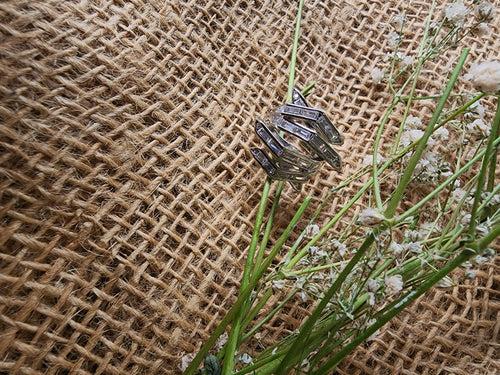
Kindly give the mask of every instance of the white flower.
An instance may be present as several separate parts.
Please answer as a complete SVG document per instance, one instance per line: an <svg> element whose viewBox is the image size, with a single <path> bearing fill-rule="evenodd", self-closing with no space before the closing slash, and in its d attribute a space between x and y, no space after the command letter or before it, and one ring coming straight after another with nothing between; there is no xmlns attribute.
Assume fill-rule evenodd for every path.
<svg viewBox="0 0 500 375"><path fill-rule="evenodd" d="M399 30L401 30L406 21L406 15L404 14L398 14L393 17L392 16L391 23L392 25Z"/></svg>
<svg viewBox="0 0 500 375"><path fill-rule="evenodd" d="M494 93L500 92L500 61L496 60L492 60L476 64L473 65L466 76L464 78L472 82L473 86L478 90L487 93L496 94Z"/></svg>
<svg viewBox="0 0 500 375"><path fill-rule="evenodd" d="M401 139L401 143L404 147L408 146L414 142L419 140L420 139L421 139L424 134L425 133L421 130L415 129L408 129L410 130L405 130L402 134Z"/></svg>
<svg viewBox="0 0 500 375"><path fill-rule="evenodd" d="M302 290L299 294L302 301L304 303L308 301L308 296L306 292Z"/></svg>
<svg viewBox="0 0 500 375"><path fill-rule="evenodd" d="M420 118L411 115L407 117L404 126L404 128L409 130L411 129L415 129L422 130L424 127Z"/></svg>
<svg viewBox="0 0 500 375"><path fill-rule="evenodd" d="M384 281L387 293L393 295L391 294L396 294L400 292L402 290L403 286L403 280L401 275L396 275L392 276L386 276Z"/></svg>
<svg viewBox="0 0 500 375"><path fill-rule="evenodd" d="M316 224L309 224L306 228L305 235L308 237L313 237L319 233L320 229L318 225Z"/></svg>
<svg viewBox="0 0 500 375"><path fill-rule="evenodd" d="M396 47L401 41L401 35L398 33L394 31L391 31L387 36L388 45L391 47Z"/></svg>
<svg viewBox="0 0 500 375"><path fill-rule="evenodd" d="M379 211L373 208L366 208L361 212L359 216L358 221L362 226L375 226L383 222L385 218L384 217Z"/></svg>
<svg viewBox="0 0 500 375"><path fill-rule="evenodd" d="M286 280L273 280L272 283L272 288L278 290L280 290L284 288L286 282L284 281Z"/></svg>
<svg viewBox="0 0 500 375"><path fill-rule="evenodd" d="M217 340L215 344L215 347L217 351L221 350L227 342L228 340L228 333L226 332L224 332Z"/></svg>
<svg viewBox="0 0 500 375"><path fill-rule="evenodd" d="M483 256L478 255L478 256L475 257L474 260L475 263L480 266L488 262L488 258Z"/></svg>
<svg viewBox="0 0 500 375"><path fill-rule="evenodd" d="M489 35L491 30L490 26L486 23L482 22L476 27L475 32L478 36L485 36Z"/></svg>
<svg viewBox="0 0 500 375"><path fill-rule="evenodd" d="M378 281L374 279L369 279L367 283L367 287L368 291L372 292L376 292L380 287L379 281Z"/></svg>
<svg viewBox="0 0 500 375"><path fill-rule="evenodd" d="M410 241L417 241L421 240L426 236L422 234L421 231L417 230L413 230L409 229L410 230L406 230L404 234L404 237Z"/></svg>
<svg viewBox="0 0 500 375"><path fill-rule="evenodd" d="M376 302L375 294L373 292L369 292L368 295L368 303L370 306L374 306Z"/></svg>
<svg viewBox="0 0 500 375"><path fill-rule="evenodd" d="M404 246L398 243L394 242L392 242L389 246L389 251L396 255L401 254L404 250L405 249Z"/></svg>
<svg viewBox="0 0 500 375"><path fill-rule="evenodd" d="M493 5L487 1L481 1L475 8L475 14L477 18L484 21L488 21L494 19L495 9Z"/></svg>
<svg viewBox="0 0 500 375"><path fill-rule="evenodd" d="M461 221L460 221L463 226L467 226L470 225L471 218L471 214L465 214L461 219Z"/></svg>
<svg viewBox="0 0 500 375"><path fill-rule="evenodd" d="M252 363L253 359L250 355L246 353L241 353L243 354L239 355L237 360L242 363L244 364L248 364Z"/></svg>
<svg viewBox="0 0 500 375"><path fill-rule="evenodd" d="M455 201L459 202L467 196L467 192L463 189L457 188L451 192L451 196Z"/></svg>
<svg viewBox="0 0 500 375"><path fill-rule="evenodd" d="M414 62L414 58L410 56L406 55L402 55L401 58L401 63L405 66L409 66L413 64Z"/></svg>
<svg viewBox="0 0 500 375"><path fill-rule="evenodd" d="M454 284L453 280L450 277L446 276L445 277L441 279L437 282L436 286L440 288L448 288L453 286Z"/></svg>
<svg viewBox="0 0 500 375"><path fill-rule="evenodd" d="M438 140L445 141L449 139L449 132L446 128L442 127L439 128L433 132L433 137Z"/></svg>
<svg viewBox="0 0 500 375"><path fill-rule="evenodd" d="M465 275L468 279L472 279L476 278L477 274L476 270L468 269L465 271Z"/></svg>
<svg viewBox="0 0 500 375"><path fill-rule="evenodd" d="M468 14L469 10L464 4L462 0L458 0L454 3L450 4L445 7L444 12L445 18L450 22L455 25L460 26L464 24L465 18Z"/></svg>
<svg viewBox="0 0 500 375"><path fill-rule="evenodd" d="M347 246L343 243L337 240L338 239L333 239L331 242L332 246L337 250L340 256L344 256L346 254L347 250Z"/></svg>
<svg viewBox="0 0 500 375"><path fill-rule="evenodd" d="M420 253L422 250L422 244L419 242L410 242L410 243L403 245L405 249L406 250L407 250L414 253Z"/></svg>
<svg viewBox="0 0 500 375"><path fill-rule="evenodd" d="M373 155L367 155L365 156L364 157L362 163L363 166L369 166L373 164ZM385 161L385 158L378 153L377 156L377 165L380 164Z"/></svg>
<svg viewBox="0 0 500 375"><path fill-rule="evenodd" d="M488 137L490 132L491 126L487 124L480 117L472 122L466 125L466 128L470 134L476 137L481 138Z"/></svg>
<svg viewBox="0 0 500 375"><path fill-rule="evenodd" d="M186 370L194 358L194 355L192 354L186 354L181 357L180 365L179 363L178 367L182 372L186 371Z"/></svg>
<svg viewBox="0 0 500 375"><path fill-rule="evenodd" d="M384 71L376 67L374 67L370 72L371 77L374 83L378 84L382 82L384 77Z"/></svg>

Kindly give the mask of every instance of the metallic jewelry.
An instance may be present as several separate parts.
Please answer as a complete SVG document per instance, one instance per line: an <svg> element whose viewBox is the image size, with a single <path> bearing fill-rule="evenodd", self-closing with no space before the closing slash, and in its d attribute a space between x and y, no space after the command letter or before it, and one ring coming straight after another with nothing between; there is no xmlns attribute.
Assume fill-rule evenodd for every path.
<svg viewBox="0 0 500 375"><path fill-rule="evenodd" d="M256 133L271 152L271 157L263 149L252 148L250 152L271 179L280 180L285 180L291 183L294 188L299 189L303 183L318 171L322 161L327 161L336 171L341 169L341 158L331 145L342 145L344 140L342 136L323 111L310 107L300 92L294 87L292 98L292 103L283 105L278 108L268 124L262 120L257 120L255 126ZM278 129L293 136L307 153L302 152L299 148L285 140L283 133L278 133Z"/></svg>

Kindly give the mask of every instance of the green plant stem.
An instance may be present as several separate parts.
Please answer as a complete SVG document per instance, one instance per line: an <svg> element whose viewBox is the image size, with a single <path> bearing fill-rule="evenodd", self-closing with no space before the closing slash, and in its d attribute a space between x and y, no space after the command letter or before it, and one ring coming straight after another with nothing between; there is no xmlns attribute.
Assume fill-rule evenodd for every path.
<svg viewBox="0 0 500 375"><path fill-rule="evenodd" d="M495 149L492 154L490 164L488 176L487 187L487 191L491 192L494 188L495 184L496 171L497 163L497 150ZM500 113L499 109L500 103L500 96L497 96L497 109L495 117L493 123L491 131L494 139L500 136Z"/></svg>
<svg viewBox="0 0 500 375"><path fill-rule="evenodd" d="M500 235L500 225L497 225L489 234L482 239L461 251L459 255L449 262L442 268L433 274L424 282L412 291L408 293L376 320L376 322L369 327L348 344L335 354L320 368L311 374L318 375L328 374L351 352L361 343L367 339L399 313L411 303L427 291L440 280L448 274L480 251L484 250L492 241Z"/></svg>
<svg viewBox="0 0 500 375"><path fill-rule="evenodd" d="M469 169L474 164L480 159L486 155L488 151L487 149L484 149L479 152L462 167L459 169L439 185L430 193L426 196L418 201L416 204L399 216L392 222L397 223L403 222L407 218L412 216L416 214L420 208L427 203L432 199L444 189L453 181L459 176ZM497 146L500 142L500 138L492 142L492 147Z"/></svg>
<svg viewBox="0 0 500 375"><path fill-rule="evenodd" d="M291 367L301 360L300 352L302 351L304 345L316 322L320 317L322 312L336 293L337 293L343 283L354 267L361 259L365 253L371 246L375 240L375 236L372 232L365 240L356 253L338 276L330 288L326 291L324 296L308 319L303 323L298 335L292 345L276 370L276 375L286 374Z"/></svg>
<svg viewBox="0 0 500 375"><path fill-rule="evenodd" d="M240 287L240 292L248 287L253 268L255 253L259 237L261 227L269 194L271 182L266 180L258 209L252 237L247 256ZM223 374L230 374L234 366L234 354L236 350L243 317L246 309L245 302L235 318L226 346L223 365Z"/></svg>
<svg viewBox="0 0 500 375"><path fill-rule="evenodd" d="M224 332L226 328L233 320L237 314L241 311L242 307L247 301L253 290L258 283L260 278L270 265L288 238L310 203L311 198L307 197L297 211L287 227L273 246L269 254L264 260L261 266L255 272L250 281L248 286L241 291L236 301L210 336L202 346L191 363L188 367L185 372L186 375L193 375L201 363L220 335Z"/></svg>
<svg viewBox="0 0 500 375"><path fill-rule="evenodd" d="M408 163L400 180L388 203L385 213L386 218L391 219L395 214L398 206L403 197L404 192L412 177L414 170L426 147L429 138L434 130L434 128L438 121L447 100L457 80L469 52L468 47L462 51L458 62L454 69L430 121L425 131Z"/></svg>
<svg viewBox="0 0 500 375"><path fill-rule="evenodd" d="M478 176L477 184L472 208L469 229L469 237L474 238L477 225L477 216L485 181L492 153L496 155L495 143L500 123L500 98L497 102L497 108L492 127L484 154L480 170ZM493 169L493 176L489 176L494 179L496 170L496 163Z"/></svg>

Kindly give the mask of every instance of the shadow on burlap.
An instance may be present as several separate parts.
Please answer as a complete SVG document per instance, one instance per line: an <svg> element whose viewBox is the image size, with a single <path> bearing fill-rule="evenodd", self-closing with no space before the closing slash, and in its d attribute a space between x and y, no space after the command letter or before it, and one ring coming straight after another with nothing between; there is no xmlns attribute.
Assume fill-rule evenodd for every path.
<svg viewBox="0 0 500 375"><path fill-rule="evenodd" d="M228 2L98 1L16 1L0 2L0 302L0 373L172 373L182 353L194 352L235 300L256 206L264 177L249 154L249 147L258 143L252 133L253 121L281 103L286 91L288 65L296 5L288 2ZM347 137L339 151L346 162L340 175L325 166L319 176L299 194L288 188L280 213L283 225L306 194L314 195L316 203L325 192L354 171L371 148L375 126L389 97L369 80L369 70L382 61L386 48L387 18L406 7L411 31L420 28L428 7L427 1L349 1L330 3L306 2L298 65L299 87L312 80L318 82L310 101L324 109ZM419 373L485 374L499 372L497 268L489 264L474 279L447 291L434 291L414 305L374 341L361 347L338 371L345 374ZM296 328L308 308L297 300L267 326L262 339L267 344ZM497 37L470 41L476 58L492 57L500 48ZM448 71L454 60L451 53L448 65L426 71L428 92L439 92L441 71ZM359 184L332 199L330 214L351 196ZM416 46L410 41L407 52Z"/></svg>

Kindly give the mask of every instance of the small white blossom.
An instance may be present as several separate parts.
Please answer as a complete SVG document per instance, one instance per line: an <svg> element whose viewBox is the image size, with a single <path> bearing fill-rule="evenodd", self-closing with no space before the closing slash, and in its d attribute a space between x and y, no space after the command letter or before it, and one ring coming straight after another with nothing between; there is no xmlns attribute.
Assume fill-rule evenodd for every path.
<svg viewBox="0 0 500 375"><path fill-rule="evenodd" d="M401 30L406 21L406 15L404 14L398 14L391 18L391 23L396 29Z"/></svg>
<svg viewBox="0 0 500 375"><path fill-rule="evenodd" d="M420 240L424 239L425 236L421 231L417 230L413 230L409 229L404 232L404 237L410 241L420 241Z"/></svg>
<svg viewBox="0 0 500 375"><path fill-rule="evenodd" d="M477 272L476 271L471 269L467 269L465 272L465 276L469 279L475 279L477 275Z"/></svg>
<svg viewBox="0 0 500 375"><path fill-rule="evenodd" d="M392 242L389 246L389 251L396 255L400 254L405 250L404 246L398 243L394 242Z"/></svg>
<svg viewBox="0 0 500 375"><path fill-rule="evenodd" d="M487 261L488 263L488 258L480 255L479 255L474 258L474 262L479 266L484 265Z"/></svg>
<svg viewBox="0 0 500 375"><path fill-rule="evenodd" d="M410 130L406 130L402 133L401 140L401 144L405 147L409 146L409 145L418 140L421 139L424 134L425 133L421 130L415 129L408 129Z"/></svg>
<svg viewBox="0 0 500 375"><path fill-rule="evenodd" d="M496 94L494 93L500 92L500 61L496 60L493 60L480 63L474 64L470 69L468 73L464 78L467 80L471 81L472 84L476 89L485 93Z"/></svg>
<svg viewBox="0 0 500 375"><path fill-rule="evenodd" d="M441 279L437 282L436 286L440 288L449 288L453 286L454 284L453 280L450 277L446 276L445 277Z"/></svg>
<svg viewBox="0 0 500 375"><path fill-rule="evenodd" d="M372 292L376 292L380 287L380 282L374 279L369 279L367 283L367 287L368 291Z"/></svg>
<svg viewBox="0 0 500 375"><path fill-rule="evenodd" d="M475 31L476 35L480 36L480 37L489 35L491 31L491 30L490 26L486 23L483 22L479 24L474 31Z"/></svg>
<svg viewBox="0 0 500 375"><path fill-rule="evenodd" d="M391 47L396 47L401 41L401 35L398 33L394 31L391 31L387 36L388 45Z"/></svg>
<svg viewBox="0 0 500 375"><path fill-rule="evenodd" d="M343 243L337 240L338 239L333 239L331 242L332 246L338 251L339 255L343 257L346 254L347 250L347 246Z"/></svg>
<svg viewBox="0 0 500 375"><path fill-rule="evenodd" d="M409 66L413 64L414 62L414 58L410 56L406 55L403 55L401 58L401 63L405 66Z"/></svg>
<svg viewBox="0 0 500 375"><path fill-rule="evenodd" d="M278 290L279 290L283 289L286 283L286 281L284 280L273 280L272 283L272 288Z"/></svg>
<svg viewBox="0 0 500 375"><path fill-rule="evenodd" d="M463 226L467 226L470 225L471 218L471 214L465 214L461 219L460 221Z"/></svg>
<svg viewBox="0 0 500 375"><path fill-rule="evenodd" d="M309 224L306 228L305 235L308 237L313 237L319 233L320 229L318 225L316 224Z"/></svg>
<svg viewBox="0 0 500 375"><path fill-rule="evenodd" d="M243 353L239 355L237 359L238 361L246 365L252 363L253 359L250 355L246 353Z"/></svg>
<svg viewBox="0 0 500 375"><path fill-rule="evenodd" d="M386 276L384 282L385 282L386 292L391 295L399 293L403 288L403 280L401 275L396 275L392 276Z"/></svg>
<svg viewBox="0 0 500 375"><path fill-rule="evenodd" d="M369 292L368 295L368 303L370 306L374 306L376 302L375 294L373 292Z"/></svg>
<svg viewBox="0 0 500 375"><path fill-rule="evenodd" d="M362 163L363 166L369 166L373 164L373 155L367 155L365 156L364 157ZM377 164L380 164L384 162L385 160L385 158L378 153L377 156Z"/></svg>
<svg viewBox="0 0 500 375"><path fill-rule="evenodd" d="M449 138L449 132L446 128L442 127L439 128L433 132L433 137L438 140L443 141L447 141Z"/></svg>
<svg viewBox="0 0 500 375"><path fill-rule="evenodd" d="M452 191L451 196L454 200L458 202L462 200L467 196L467 192L463 189L459 188L457 188Z"/></svg>
<svg viewBox="0 0 500 375"><path fill-rule="evenodd" d="M358 221L362 226L375 226L383 222L385 218L384 217L379 211L373 208L366 208L361 212L359 216Z"/></svg>
<svg viewBox="0 0 500 375"><path fill-rule="evenodd" d="M457 26L462 26L465 21L465 19L469 12L469 10L464 4L462 0L458 0L453 3L446 6L444 10L444 15L446 19L453 24Z"/></svg>
<svg viewBox="0 0 500 375"><path fill-rule="evenodd" d="M215 344L215 347L217 351L221 350L227 342L228 340L228 333L226 332L224 332L217 340Z"/></svg>
<svg viewBox="0 0 500 375"><path fill-rule="evenodd" d="M488 21L493 19L495 14L495 9L493 5L490 2L486 1L481 1L480 3L476 5L475 10L475 14L477 18L483 21Z"/></svg>
<svg viewBox="0 0 500 375"><path fill-rule="evenodd" d="M188 368L194 358L194 355L192 354L185 354L187 355L183 355L181 358L180 365L179 363L178 367L183 373Z"/></svg>
<svg viewBox="0 0 500 375"><path fill-rule="evenodd" d="M466 128L471 136L473 136L477 138L483 138L488 137L490 132L491 126L487 124L482 120L484 119L479 118L470 123L466 125Z"/></svg>
<svg viewBox="0 0 500 375"><path fill-rule="evenodd" d="M421 119L417 117L409 115L407 118L404 125L404 128L410 130L422 130L424 127Z"/></svg>
<svg viewBox="0 0 500 375"><path fill-rule="evenodd" d="M308 297L307 293L305 291L301 290L299 294L300 297L302 302L304 303L308 301L309 298Z"/></svg>
<svg viewBox="0 0 500 375"><path fill-rule="evenodd" d="M371 77L374 83L378 84L382 82L384 78L384 71L376 67L374 67L370 72Z"/></svg>
<svg viewBox="0 0 500 375"><path fill-rule="evenodd" d="M422 249L422 244L419 242L410 242L410 243L403 245L405 250L407 250L413 253L421 253Z"/></svg>

